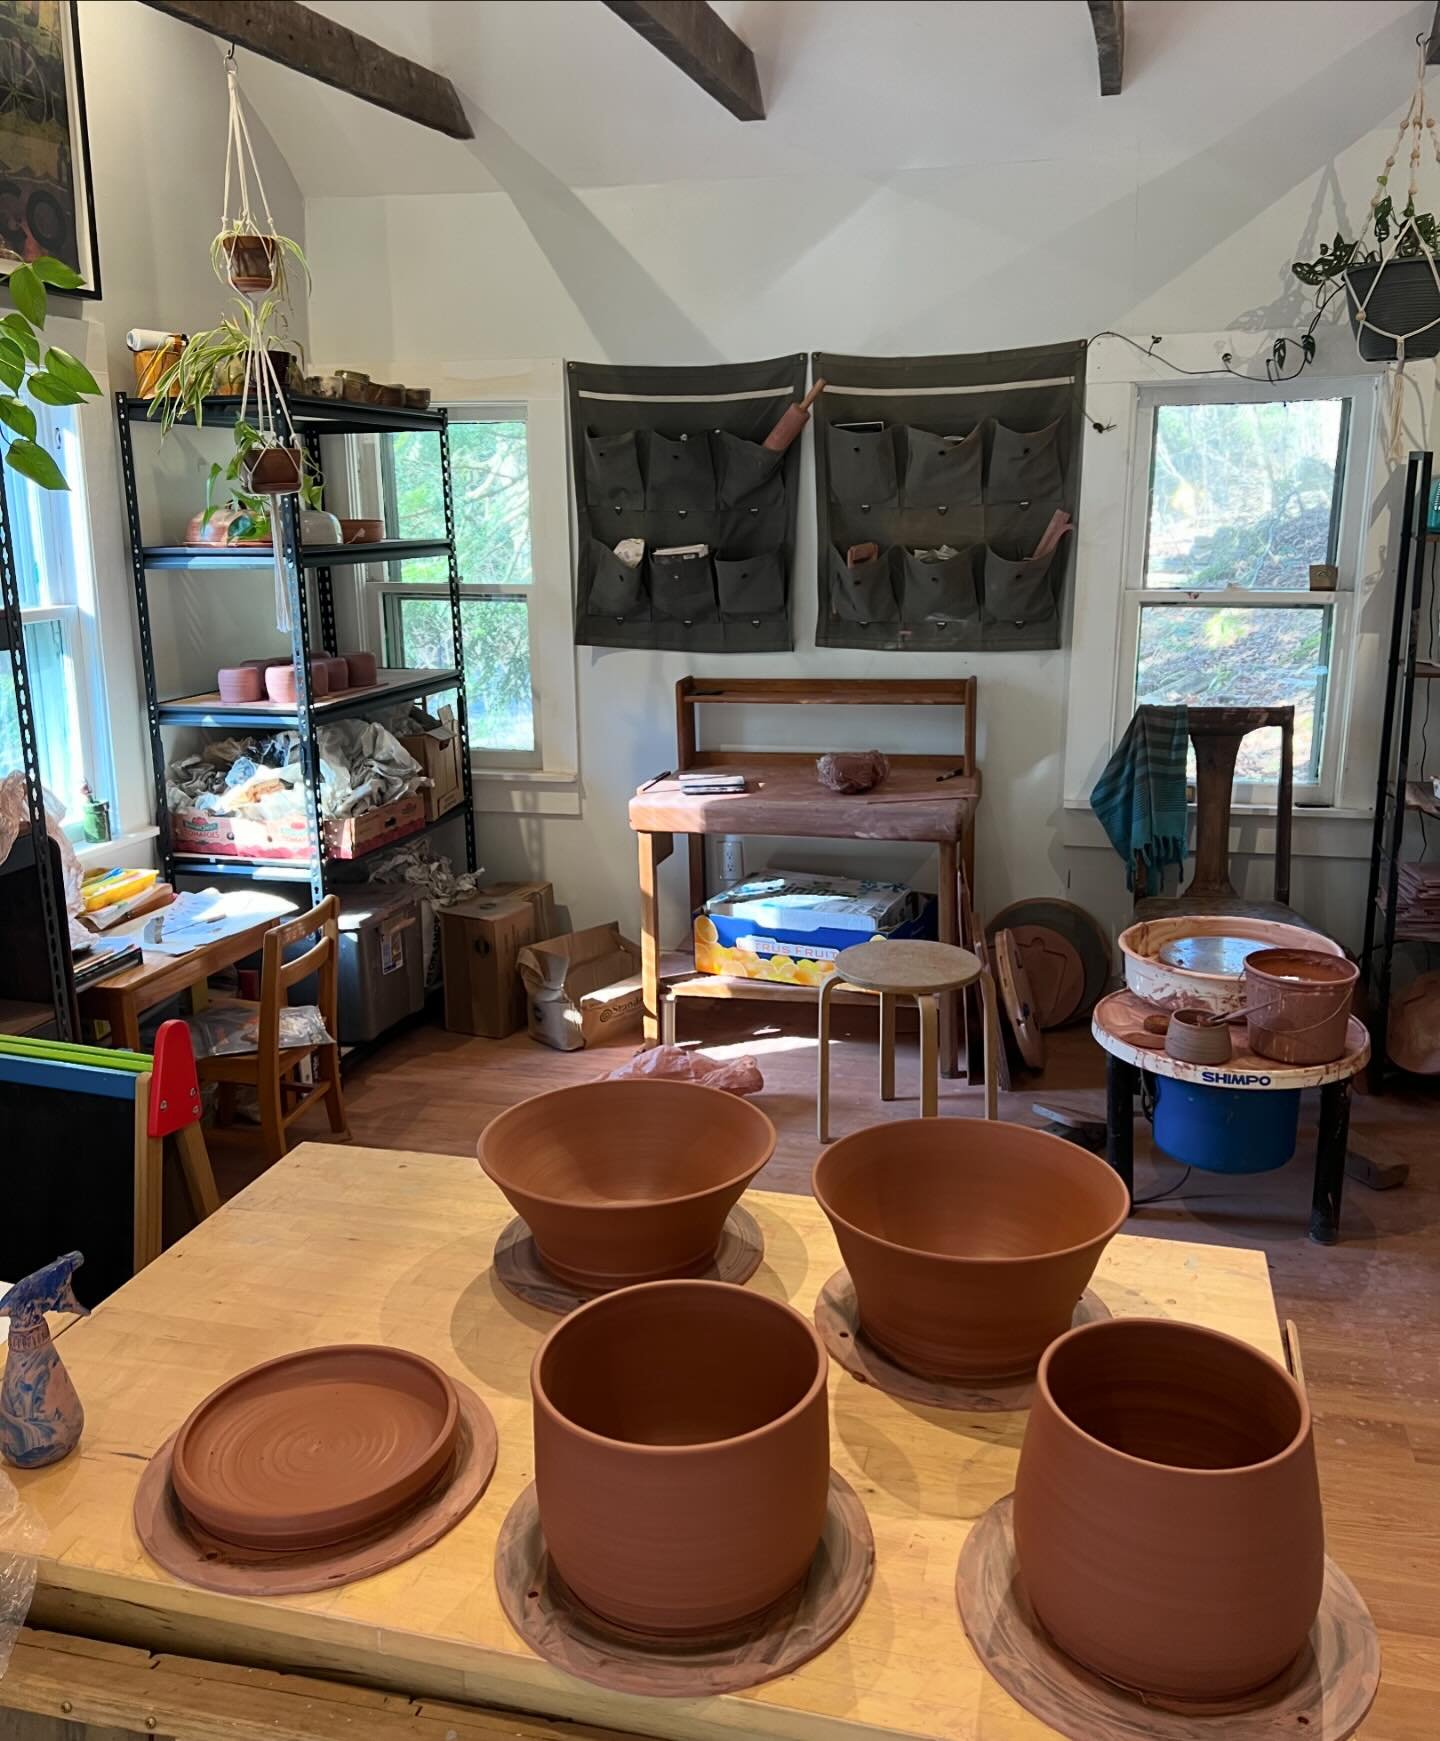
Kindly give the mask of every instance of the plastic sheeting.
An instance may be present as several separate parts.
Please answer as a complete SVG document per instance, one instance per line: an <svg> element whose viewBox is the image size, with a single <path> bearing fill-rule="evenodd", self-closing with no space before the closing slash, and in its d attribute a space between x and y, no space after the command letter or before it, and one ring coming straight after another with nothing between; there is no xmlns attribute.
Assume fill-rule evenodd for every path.
<svg viewBox="0 0 1440 1741"><path fill-rule="evenodd" d="M46 1545L47 1533L34 1510L23 1503L13 1483L0 1470L0 1678L5 1674L18 1636L27 1619L37 1579L37 1558Z"/></svg>
<svg viewBox="0 0 1440 1741"><path fill-rule="evenodd" d="M167 771L167 800L172 811L190 810L219 815L243 814L262 821L280 821L303 812L305 802L298 733L290 729L265 737L225 738L210 743L203 751L171 764ZM326 820L353 816L391 803L430 784L421 767L388 729L374 721L344 719L317 725L316 743L321 765L321 813Z"/></svg>

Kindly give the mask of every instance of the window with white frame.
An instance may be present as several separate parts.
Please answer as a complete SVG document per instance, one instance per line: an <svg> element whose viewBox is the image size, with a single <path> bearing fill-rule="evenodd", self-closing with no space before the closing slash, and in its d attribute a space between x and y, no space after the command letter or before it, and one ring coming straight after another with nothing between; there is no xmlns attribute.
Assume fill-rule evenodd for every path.
<svg viewBox="0 0 1440 1741"><path fill-rule="evenodd" d="M1331 804L1344 742L1344 710L1356 580L1364 547L1366 490L1374 422L1373 384L1303 379L1275 385L1225 381L1152 383L1137 390L1114 723L1116 742L1138 705L1293 706L1295 802ZM1262 803L1272 795L1279 770L1280 734L1277 728L1247 735L1237 764L1236 799ZM1334 590L1316 585L1315 567L1335 570Z"/></svg>
<svg viewBox="0 0 1440 1741"><path fill-rule="evenodd" d="M104 676L100 661L95 605L95 581L85 505L82 458L75 410L37 407L37 440L50 447L72 487L64 492L45 491L8 469L5 474L6 505L22 616L25 654L36 727L43 785L66 807L66 831L79 836L82 788L88 784L97 799L114 797L114 772L104 718ZM0 774L23 765L12 684L0 683Z"/></svg>
<svg viewBox="0 0 1440 1741"><path fill-rule="evenodd" d="M461 596L461 624L472 757L496 767L540 767L542 758L536 707L529 434L524 405L452 406L449 424L450 473ZM452 637L445 557L395 562L381 583L384 662L396 666L447 666L451 660ZM437 433L403 432L381 439L381 480L388 537L418 539L444 537L444 502Z"/></svg>

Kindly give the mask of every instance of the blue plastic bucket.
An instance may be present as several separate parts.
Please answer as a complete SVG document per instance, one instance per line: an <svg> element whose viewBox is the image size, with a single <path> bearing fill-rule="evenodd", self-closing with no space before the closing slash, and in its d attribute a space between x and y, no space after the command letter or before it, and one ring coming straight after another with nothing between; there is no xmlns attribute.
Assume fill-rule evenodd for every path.
<svg viewBox="0 0 1440 1741"><path fill-rule="evenodd" d="M1229 1173L1258 1173L1282 1167L1293 1155L1297 1138L1300 1090L1265 1091L1262 1087L1242 1088L1198 1084L1167 1077L1156 1077L1153 1125L1154 1142L1165 1154L1186 1165L1210 1171ZM1219 1065L1209 1072L1218 1079L1232 1072Z"/></svg>

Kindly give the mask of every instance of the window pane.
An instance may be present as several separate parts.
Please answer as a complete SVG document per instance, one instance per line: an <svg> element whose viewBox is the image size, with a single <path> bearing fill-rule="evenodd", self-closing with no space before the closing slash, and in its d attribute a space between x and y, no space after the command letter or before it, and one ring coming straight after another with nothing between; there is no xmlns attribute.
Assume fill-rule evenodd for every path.
<svg viewBox="0 0 1440 1741"><path fill-rule="evenodd" d="M1330 611L1319 606L1210 608L1173 605L1141 607L1135 705L1294 706L1294 772L1296 781L1315 782L1319 772L1330 649ZM1279 777L1281 735L1276 727L1249 734L1242 741L1235 775L1240 780L1272 782Z"/></svg>
<svg viewBox="0 0 1440 1741"><path fill-rule="evenodd" d="M1347 399L1257 403L1195 403L1156 406L1144 585L1151 588L1239 588L1308 590L1310 564L1334 562Z"/></svg>
<svg viewBox="0 0 1440 1741"><path fill-rule="evenodd" d="M528 602L522 599L506 600L464 599L461 610L470 743L474 749L529 751L535 748L528 614ZM391 646L390 662L420 667L445 667L450 663L452 647L449 603L443 599L392 596L397 612L399 647Z"/></svg>
<svg viewBox="0 0 1440 1741"><path fill-rule="evenodd" d="M65 807L69 823L78 821L87 771L84 767L73 660L68 654L64 625L54 620L28 623L23 631L32 705L35 710L41 774L44 785ZM22 768L20 732L9 658L0 659L0 776Z"/></svg>
<svg viewBox="0 0 1440 1741"><path fill-rule="evenodd" d="M459 421L450 425L450 452L456 524L457 555L462 584L494 586L528 585L532 578L526 425L522 420ZM393 536L407 538L444 537L443 497L439 469L439 437L431 433L407 432L392 437L395 509ZM428 561L404 563L399 575L405 582L445 583L444 563Z"/></svg>

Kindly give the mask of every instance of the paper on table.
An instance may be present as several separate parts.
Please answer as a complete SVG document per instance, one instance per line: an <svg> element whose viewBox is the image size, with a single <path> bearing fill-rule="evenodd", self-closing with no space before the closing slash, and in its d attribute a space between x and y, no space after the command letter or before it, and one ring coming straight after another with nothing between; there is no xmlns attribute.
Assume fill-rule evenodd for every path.
<svg viewBox="0 0 1440 1741"><path fill-rule="evenodd" d="M249 928L268 918L278 920L298 910L295 902L257 891L209 889L178 894L174 902L147 921L140 935L142 948L177 957Z"/></svg>

